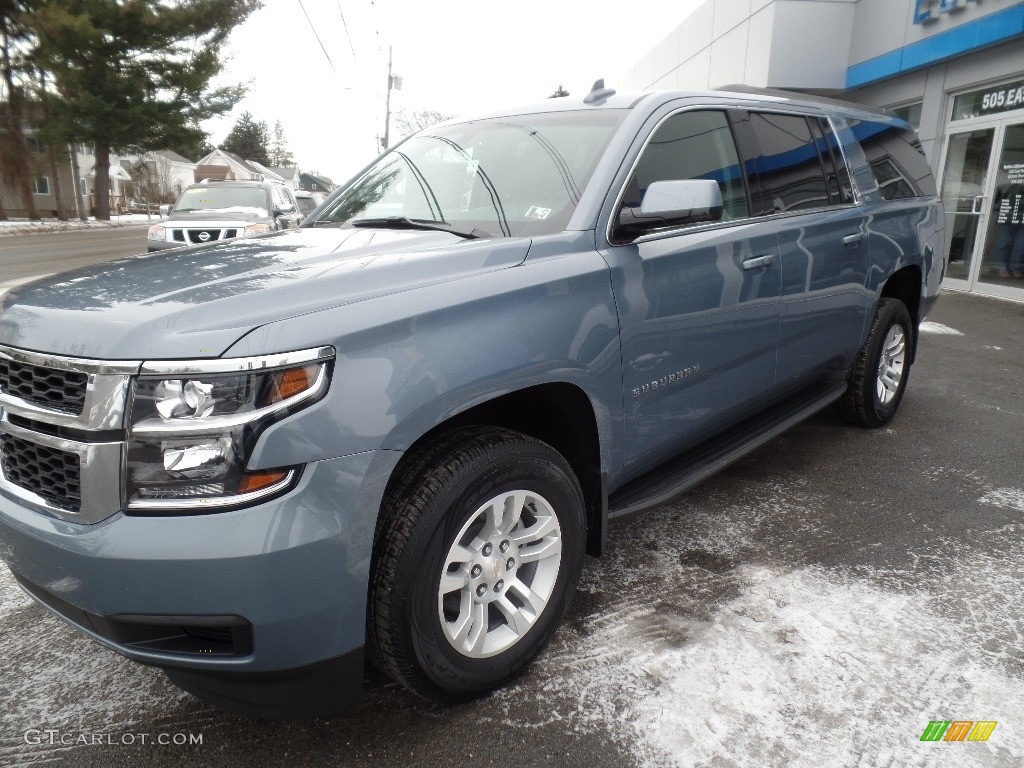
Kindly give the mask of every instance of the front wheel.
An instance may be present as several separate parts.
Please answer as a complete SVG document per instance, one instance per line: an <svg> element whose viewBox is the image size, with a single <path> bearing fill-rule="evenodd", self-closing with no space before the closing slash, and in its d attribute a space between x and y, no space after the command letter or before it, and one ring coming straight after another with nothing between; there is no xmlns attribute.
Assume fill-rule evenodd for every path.
<svg viewBox="0 0 1024 768"><path fill-rule="evenodd" d="M417 694L436 701L457 701L475 698L513 679L542 651L559 625L571 599L582 564L585 537L583 496L575 475L563 457L546 444L519 433L491 428L473 428L455 432L410 458L387 493L378 530L369 595L368 644L371 658L388 674Z"/></svg>
<svg viewBox="0 0 1024 768"><path fill-rule="evenodd" d="M897 299L881 298L877 306L867 340L857 356L851 373L847 391L837 404L840 416L849 423L867 427L880 427L889 422L897 410L906 388L910 370L910 352L913 346L914 328L910 315L905 305Z"/></svg>

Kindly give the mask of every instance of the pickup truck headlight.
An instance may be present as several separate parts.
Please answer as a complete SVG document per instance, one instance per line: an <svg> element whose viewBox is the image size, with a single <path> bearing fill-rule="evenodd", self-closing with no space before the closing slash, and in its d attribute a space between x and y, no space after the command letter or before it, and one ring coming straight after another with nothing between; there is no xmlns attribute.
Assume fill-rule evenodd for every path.
<svg viewBox="0 0 1024 768"><path fill-rule="evenodd" d="M290 489L298 478L301 466L248 471L245 466L258 437L267 426L321 398L327 389L333 350L324 348L262 358L147 364L132 384L126 468L126 494L129 512L198 511L243 505Z"/></svg>
<svg viewBox="0 0 1024 768"><path fill-rule="evenodd" d="M271 231L271 227L267 224L250 224L245 227L241 236L246 237L266 233Z"/></svg>
<svg viewBox="0 0 1024 768"><path fill-rule="evenodd" d="M167 229L164 225L154 224L149 227L148 234L148 239L162 241L166 240Z"/></svg>

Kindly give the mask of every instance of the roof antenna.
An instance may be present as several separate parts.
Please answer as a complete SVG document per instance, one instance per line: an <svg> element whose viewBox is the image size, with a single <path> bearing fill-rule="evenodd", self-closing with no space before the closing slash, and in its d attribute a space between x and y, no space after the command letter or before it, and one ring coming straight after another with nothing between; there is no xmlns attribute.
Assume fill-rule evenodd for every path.
<svg viewBox="0 0 1024 768"><path fill-rule="evenodd" d="M584 97L583 102L589 105L600 105L617 92L613 89L605 88L604 79L602 78L595 81L590 92Z"/></svg>

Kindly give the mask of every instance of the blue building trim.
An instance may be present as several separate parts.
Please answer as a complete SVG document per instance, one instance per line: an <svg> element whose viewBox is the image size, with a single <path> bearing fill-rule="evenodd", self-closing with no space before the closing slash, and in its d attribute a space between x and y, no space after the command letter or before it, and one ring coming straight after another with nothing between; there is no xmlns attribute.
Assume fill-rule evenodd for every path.
<svg viewBox="0 0 1024 768"><path fill-rule="evenodd" d="M847 71L846 88L851 89L904 73L1018 37L1024 37L1024 2L943 32L899 49L849 67Z"/></svg>

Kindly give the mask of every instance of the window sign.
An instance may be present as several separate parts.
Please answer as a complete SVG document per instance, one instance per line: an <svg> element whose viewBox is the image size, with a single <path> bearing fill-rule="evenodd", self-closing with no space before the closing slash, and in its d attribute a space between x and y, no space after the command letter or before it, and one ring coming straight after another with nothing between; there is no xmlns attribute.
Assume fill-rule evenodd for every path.
<svg viewBox="0 0 1024 768"><path fill-rule="evenodd" d="M980 3L982 0L916 0L914 19L914 24L926 24L938 20L940 14L948 14L965 8L968 3Z"/></svg>
<svg viewBox="0 0 1024 768"><path fill-rule="evenodd" d="M1006 163L1001 168L1001 174L1007 182L999 187L996 198L996 219L998 224L1017 226L1024 225L1024 163Z"/></svg>
<svg viewBox="0 0 1024 768"><path fill-rule="evenodd" d="M974 91L954 98L952 120L960 120L1015 110L1024 109L1024 80L1012 83Z"/></svg>

